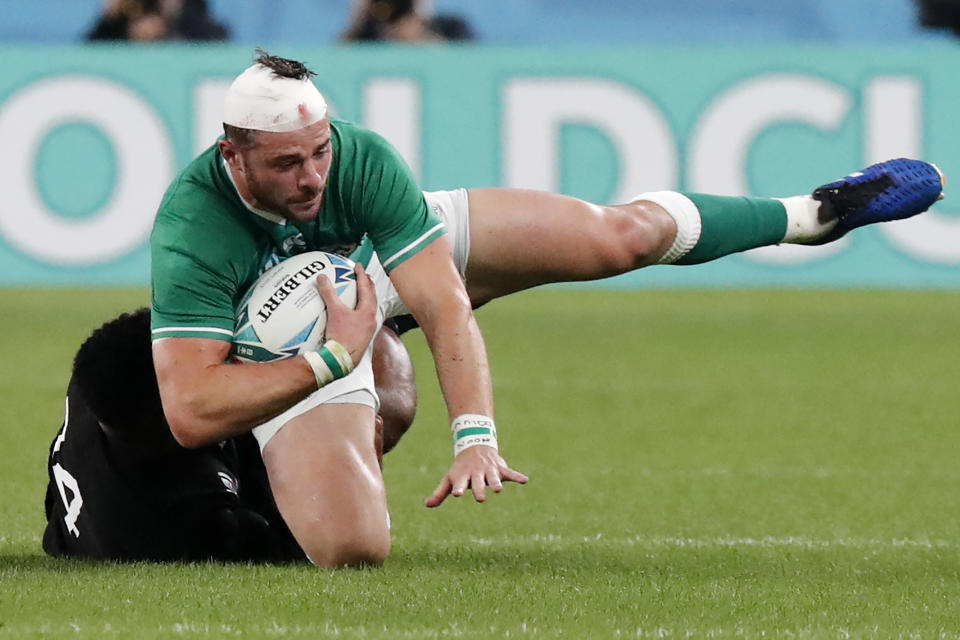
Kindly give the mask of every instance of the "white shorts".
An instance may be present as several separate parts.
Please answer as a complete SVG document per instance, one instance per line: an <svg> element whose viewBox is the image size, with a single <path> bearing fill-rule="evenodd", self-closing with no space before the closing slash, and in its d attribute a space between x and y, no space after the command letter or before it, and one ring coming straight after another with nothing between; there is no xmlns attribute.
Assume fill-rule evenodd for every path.
<svg viewBox="0 0 960 640"><path fill-rule="evenodd" d="M376 393L372 365L372 342L354 370L348 375L321 388L274 418L256 427L252 431L262 451L271 438L289 421L322 404L331 403L353 403L367 405L379 411L379 399ZM470 248L468 198L465 188L451 191L424 192L426 202L438 215L444 223L449 238L453 246L455 263L462 277L464 277ZM387 318L408 314L407 309L379 261L375 253L366 270L373 282L378 302L378 321L380 325Z"/></svg>

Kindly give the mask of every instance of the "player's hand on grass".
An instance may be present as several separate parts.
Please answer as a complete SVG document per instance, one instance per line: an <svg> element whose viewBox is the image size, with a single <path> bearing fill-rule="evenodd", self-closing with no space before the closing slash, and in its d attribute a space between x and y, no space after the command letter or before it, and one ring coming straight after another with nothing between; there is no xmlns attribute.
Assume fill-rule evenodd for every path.
<svg viewBox="0 0 960 640"><path fill-rule="evenodd" d="M317 277L317 287L325 305L327 314L326 338L340 343L349 351L354 363L359 362L375 333L378 326L376 319L377 302L373 282L358 262L355 267L357 287L357 304L353 310L341 301L328 277Z"/></svg>
<svg viewBox="0 0 960 640"><path fill-rule="evenodd" d="M487 486L497 494L502 490L504 481L511 481L523 484L528 482L527 476L510 468L494 447L479 445L462 450L456 457L453 464L436 489L425 501L426 507L435 507L440 505L449 494L460 498L468 489L472 491L476 501L485 502Z"/></svg>

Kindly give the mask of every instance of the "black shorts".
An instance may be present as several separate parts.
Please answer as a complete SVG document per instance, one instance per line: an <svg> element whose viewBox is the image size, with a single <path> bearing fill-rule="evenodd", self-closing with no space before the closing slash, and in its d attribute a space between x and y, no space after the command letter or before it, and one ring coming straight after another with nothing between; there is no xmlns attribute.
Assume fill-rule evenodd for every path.
<svg viewBox="0 0 960 640"><path fill-rule="evenodd" d="M250 434L220 444L192 450L177 448L161 453L129 445L107 437L73 385L68 390L66 421L51 446L48 462L49 481L45 501L47 522L42 548L51 555L116 560L224 560L281 561L306 559L279 515L273 501L257 443Z"/></svg>

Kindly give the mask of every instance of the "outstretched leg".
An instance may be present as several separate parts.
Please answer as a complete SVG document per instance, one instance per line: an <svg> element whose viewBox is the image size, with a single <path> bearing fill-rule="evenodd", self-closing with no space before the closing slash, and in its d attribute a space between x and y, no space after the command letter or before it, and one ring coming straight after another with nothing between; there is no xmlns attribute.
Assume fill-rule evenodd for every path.
<svg viewBox="0 0 960 640"><path fill-rule="evenodd" d="M465 279L472 302L477 306L497 297L551 282L590 280L611 276L655 263L670 247L677 232L675 220L657 204L647 201L637 201L629 204L601 206L567 196L526 190L489 188L469 190L470 224L470 253Z"/></svg>
<svg viewBox="0 0 960 640"><path fill-rule="evenodd" d="M926 210L942 195L944 177L934 165L919 160L897 159L875 165L818 188L810 195L778 199L717 196L666 191L643 194L626 205L602 206L566 196L513 189L476 189L469 192L470 222L470 252L466 272L467 288L476 307L497 297L549 282L577 281L604 278L653 264L697 264L756 247L782 243L814 244L831 241L859 226L910 217Z"/></svg>

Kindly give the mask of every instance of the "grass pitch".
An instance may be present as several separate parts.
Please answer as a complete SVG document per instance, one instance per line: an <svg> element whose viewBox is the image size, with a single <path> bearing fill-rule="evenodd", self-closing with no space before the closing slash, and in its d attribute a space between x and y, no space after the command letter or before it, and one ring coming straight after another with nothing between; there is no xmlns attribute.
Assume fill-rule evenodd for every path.
<svg viewBox="0 0 960 640"><path fill-rule="evenodd" d="M422 400L414 429L385 461L395 548L385 568L326 572L303 566L96 564L50 560L40 550L46 450L60 423L70 360L78 344L100 321L148 301L145 291L0 291L0 418L0 482L0 637L74 637L609 638L633 637L960 638L960 492L956 320L960 315L960 294L949 292L601 292L552 290L495 302L478 313L492 358L502 450L509 463L532 476L528 487L511 486L482 506L464 497L431 511L421 505L451 461L451 442L428 353L419 333L407 337L417 368Z"/></svg>

